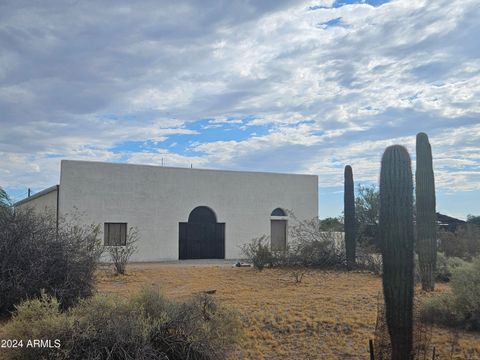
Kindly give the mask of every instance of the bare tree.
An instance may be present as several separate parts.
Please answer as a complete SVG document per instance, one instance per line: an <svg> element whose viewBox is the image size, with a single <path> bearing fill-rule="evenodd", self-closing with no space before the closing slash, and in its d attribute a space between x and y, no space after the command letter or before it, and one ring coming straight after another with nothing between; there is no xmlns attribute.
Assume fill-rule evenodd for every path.
<svg viewBox="0 0 480 360"><path fill-rule="evenodd" d="M242 246L242 251L248 261L251 261L256 268L261 270L266 266L282 268L286 270L292 277L296 283L301 283L305 276L314 269L318 269L329 270L337 268L344 268L346 264L345 254L342 233L330 231L321 231L321 221L317 218L306 220L299 220L292 211L287 210L289 218L289 239L285 249L281 250L272 251L269 242L269 237L265 235L258 238L253 239L248 243Z"/></svg>
<svg viewBox="0 0 480 360"><path fill-rule="evenodd" d="M289 249L291 254L295 254L293 260L306 267L325 268L329 269L334 268L343 267L346 261L345 256L344 246L340 233L329 231L321 231L321 220L316 218L305 220L299 220L292 211L288 211L289 216L292 220L289 229Z"/></svg>
<svg viewBox="0 0 480 360"><path fill-rule="evenodd" d="M114 268L117 274L125 274L127 265L129 261L131 256L137 251L138 234L138 230L134 227L130 227L127 234L125 245L117 246L119 245L112 246L108 246L107 250L110 255Z"/></svg>

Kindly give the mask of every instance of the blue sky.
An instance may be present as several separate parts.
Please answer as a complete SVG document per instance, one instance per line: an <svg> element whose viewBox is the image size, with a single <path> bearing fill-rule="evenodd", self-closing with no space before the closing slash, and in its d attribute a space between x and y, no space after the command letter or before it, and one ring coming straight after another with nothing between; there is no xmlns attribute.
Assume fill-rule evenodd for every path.
<svg viewBox="0 0 480 360"><path fill-rule="evenodd" d="M188 167L318 174L320 217L341 215L343 170L346 164L352 165L356 184L374 184L378 182L380 157L386 146L396 143L405 145L410 152L415 168L415 134L422 131L429 135L433 150L439 211L462 218L469 214L480 214L480 48L478 44L480 10L477 0L399 1L370 0L266 1L144 1L134 6L128 1L118 1L107 6L92 1L4 2L0 7L0 182L15 201L25 196L28 186L35 191L59 183L59 163L62 158Z"/></svg>

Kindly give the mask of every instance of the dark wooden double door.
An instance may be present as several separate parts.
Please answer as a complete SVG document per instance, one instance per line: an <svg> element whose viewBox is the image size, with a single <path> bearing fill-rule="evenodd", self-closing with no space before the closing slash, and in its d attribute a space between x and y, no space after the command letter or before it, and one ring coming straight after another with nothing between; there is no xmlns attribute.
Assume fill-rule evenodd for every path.
<svg viewBox="0 0 480 360"><path fill-rule="evenodd" d="M190 214L188 222L183 222L179 223L179 259L225 259L225 223L217 223L215 214L208 207L197 207Z"/></svg>

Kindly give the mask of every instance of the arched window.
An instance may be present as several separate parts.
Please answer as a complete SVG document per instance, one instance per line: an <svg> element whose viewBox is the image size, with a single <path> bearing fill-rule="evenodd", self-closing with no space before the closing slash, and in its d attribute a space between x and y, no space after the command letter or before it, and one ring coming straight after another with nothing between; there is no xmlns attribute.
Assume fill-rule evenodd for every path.
<svg viewBox="0 0 480 360"><path fill-rule="evenodd" d="M285 211L280 208L277 208L272 211L271 216L286 216L286 215Z"/></svg>
<svg viewBox="0 0 480 360"><path fill-rule="evenodd" d="M209 208L205 206L199 206L192 210L189 216L188 221L190 223L215 223L217 222L215 213Z"/></svg>

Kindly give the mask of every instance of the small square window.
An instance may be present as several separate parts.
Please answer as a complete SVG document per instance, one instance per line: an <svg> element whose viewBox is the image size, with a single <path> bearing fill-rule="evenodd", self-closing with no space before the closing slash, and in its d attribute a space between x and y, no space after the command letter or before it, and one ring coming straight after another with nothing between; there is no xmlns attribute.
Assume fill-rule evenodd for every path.
<svg viewBox="0 0 480 360"><path fill-rule="evenodd" d="M127 223L104 223L104 246L126 246L127 227Z"/></svg>

